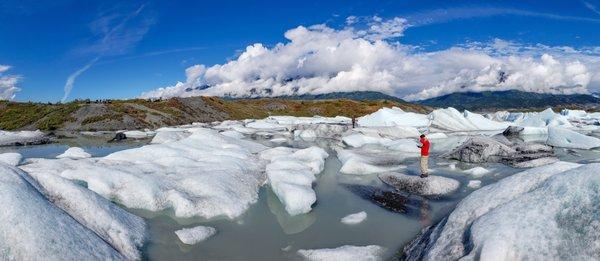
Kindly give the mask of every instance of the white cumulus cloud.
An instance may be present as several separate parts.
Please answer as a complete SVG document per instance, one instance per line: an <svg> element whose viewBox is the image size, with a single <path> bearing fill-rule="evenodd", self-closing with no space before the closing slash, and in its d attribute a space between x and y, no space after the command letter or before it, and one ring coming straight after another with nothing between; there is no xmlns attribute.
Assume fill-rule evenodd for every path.
<svg viewBox="0 0 600 261"><path fill-rule="evenodd" d="M16 93L21 90L17 86L21 78L20 76L10 75L5 75L5 72L9 70L12 66L4 65L0 64L0 100L10 100L14 99Z"/></svg>
<svg viewBox="0 0 600 261"><path fill-rule="evenodd" d="M269 48L259 43L248 46L237 58L226 63L211 66L195 65L186 70L186 81L140 94L142 98L210 95L242 97L272 96L357 91L377 91L412 100L425 99L455 92L515 89L534 92L569 94L574 93L587 93L590 87L600 88L600 48L577 49L569 47L555 47L540 45L529 46L507 41L498 40L488 43L467 43L439 51L423 51L419 47L403 44L399 41L410 24L405 18L384 19L376 16L368 18L349 17L344 28L336 29L322 24L306 27L300 26L287 31L284 35L287 41Z"/></svg>

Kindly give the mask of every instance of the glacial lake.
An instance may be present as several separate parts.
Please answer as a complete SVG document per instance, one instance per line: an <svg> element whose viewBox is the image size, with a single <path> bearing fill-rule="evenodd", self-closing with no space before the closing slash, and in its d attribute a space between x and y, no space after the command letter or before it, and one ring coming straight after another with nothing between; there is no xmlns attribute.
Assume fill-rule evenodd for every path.
<svg viewBox="0 0 600 261"><path fill-rule="evenodd" d="M259 193L259 199L246 213L236 220L219 219L209 220L176 218L170 212L152 212L134 209L127 210L146 219L148 226L149 238L143 250L145 259L154 260L300 260L296 250L303 249L334 248L345 245L377 245L387 248L386 258L392 258L424 228L437 222L450 213L459 201L475 189L467 188L468 181L473 179L461 170L481 166L493 172L480 179L483 186L523 170L500 164L486 164L482 165L460 163L439 158L440 151L433 150L429 165L433 175L455 178L461 182L461 188L451 196L442 198L427 198L396 192L373 175L360 176L341 174L339 170L341 165L330 145L331 141L322 139L311 142L295 142L283 145L302 148L315 145L325 148L330 155L326 161L324 170L319 176L314 186L317 196L317 202L310 213L291 218L268 186L263 186ZM104 138L80 137L60 140L56 143L44 145L0 148L0 152L19 152L25 158L53 158L72 146L80 146L95 157L104 156L113 152L145 145L151 140L129 140L125 142L109 143ZM173 232L177 230L199 225L210 226L217 229L217 234L205 241L192 246L182 244ZM561 160L587 163L600 157L600 150L577 150L555 149L556 153ZM368 215L366 220L356 225L346 225L340 222L341 218L364 210ZM432 146L445 149L465 138L461 136L435 141ZM417 157L406 159L403 163L407 167L399 172L418 174ZM257 139L262 144L273 146L269 141ZM392 210L383 206L381 202L391 205Z"/></svg>

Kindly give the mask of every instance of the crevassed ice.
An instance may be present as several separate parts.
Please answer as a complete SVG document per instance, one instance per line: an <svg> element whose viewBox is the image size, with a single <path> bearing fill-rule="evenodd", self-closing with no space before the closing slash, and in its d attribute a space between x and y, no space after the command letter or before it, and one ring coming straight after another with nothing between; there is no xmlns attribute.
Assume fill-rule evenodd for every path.
<svg viewBox="0 0 600 261"><path fill-rule="evenodd" d="M312 147L300 150L282 147L278 147L261 152L261 158L271 161L266 167L267 178L271 188L285 207L286 211L292 216L307 213L311 211L311 207L316 201L316 195L312 187L316 174L320 173L323 169L325 160L328 156L327 152L318 147Z"/></svg>
<svg viewBox="0 0 600 261"><path fill-rule="evenodd" d="M10 260L79 260L83 257L100 260L123 260L126 258L91 230L85 227L62 210L53 204L38 190L39 186L31 177L19 169L0 163L0 219L0 258Z"/></svg>
<svg viewBox="0 0 600 261"><path fill-rule="evenodd" d="M143 219L127 212L93 192L64 178L51 174L40 172L31 176L40 184L40 191L44 193L49 200L51 202L63 210L80 223L92 231L111 245L123 255L129 259L137 260L141 259L141 253L139 250L142 246L145 240L146 234L146 225Z"/></svg>
<svg viewBox="0 0 600 261"><path fill-rule="evenodd" d="M258 189L264 182L263 163L257 157L256 153L267 148L254 142L223 136L215 130L196 128L187 130L193 134L186 138L162 144L154 144L113 153L105 157L75 160L67 159L30 159L28 164L21 167L32 174L44 172L69 179L85 181L89 189L108 199L114 200L130 208L146 209L151 211L172 210L177 217L190 217L197 216L207 218L222 216L232 219L237 217L246 211L250 204L256 202L258 195Z"/></svg>

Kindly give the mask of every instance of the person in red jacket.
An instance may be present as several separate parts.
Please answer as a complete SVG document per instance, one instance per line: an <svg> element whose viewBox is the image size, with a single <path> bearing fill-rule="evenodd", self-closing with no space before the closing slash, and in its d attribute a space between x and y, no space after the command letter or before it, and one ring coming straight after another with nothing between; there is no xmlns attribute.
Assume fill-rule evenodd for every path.
<svg viewBox="0 0 600 261"><path fill-rule="evenodd" d="M426 136L423 134L424 135L420 135L420 142L421 144L417 146L421 149L420 167L421 173L420 178L424 178L428 177L428 161L429 153L430 143Z"/></svg>

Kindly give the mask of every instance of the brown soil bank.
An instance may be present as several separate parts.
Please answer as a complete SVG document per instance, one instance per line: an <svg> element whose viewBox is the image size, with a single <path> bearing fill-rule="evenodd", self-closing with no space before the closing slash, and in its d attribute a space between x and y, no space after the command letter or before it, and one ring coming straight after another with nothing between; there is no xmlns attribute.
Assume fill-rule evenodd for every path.
<svg viewBox="0 0 600 261"><path fill-rule="evenodd" d="M215 97L189 97L154 101L138 99L127 100L81 101L75 101L63 104L10 102L6 101L0 102L0 130L33 130L37 129L49 131L57 130L72 131L89 131L156 128L166 126L186 124L194 122L206 122L255 118L264 118L270 115L312 116L316 115L327 116L340 116L357 117L372 113L383 107L391 107L395 106L407 111L426 113L432 110L428 107L399 101L381 100L360 101L347 99L317 100L294 100L273 98L228 100Z"/></svg>

